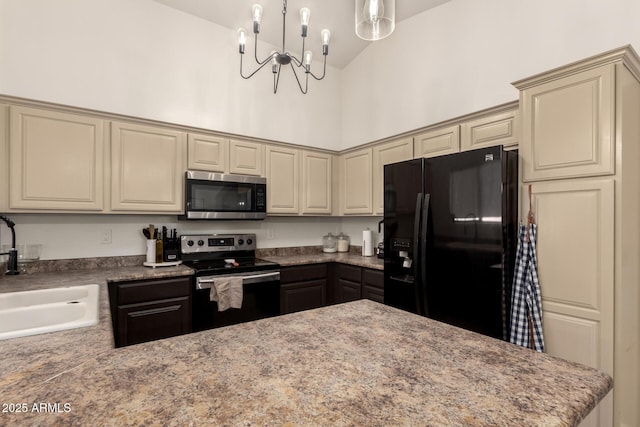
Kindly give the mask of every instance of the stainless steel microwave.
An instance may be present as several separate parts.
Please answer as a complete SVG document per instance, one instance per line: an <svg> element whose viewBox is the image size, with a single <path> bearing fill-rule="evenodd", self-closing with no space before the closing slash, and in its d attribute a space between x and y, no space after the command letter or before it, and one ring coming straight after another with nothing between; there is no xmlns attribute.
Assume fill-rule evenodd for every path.
<svg viewBox="0 0 640 427"><path fill-rule="evenodd" d="M261 177L190 170L186 172L185 183L185 212L184 219L191 220L259 220L266 218L266 178Z"/></svg>

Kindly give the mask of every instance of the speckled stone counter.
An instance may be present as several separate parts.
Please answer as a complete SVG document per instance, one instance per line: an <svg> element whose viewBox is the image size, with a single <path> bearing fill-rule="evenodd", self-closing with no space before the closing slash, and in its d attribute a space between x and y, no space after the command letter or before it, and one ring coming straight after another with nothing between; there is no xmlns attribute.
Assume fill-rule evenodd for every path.
<svg viewBox="0 0 640 427"><path fill-rule="evenodd" d="M332 262L336 262L368 268L382 270L384 269L384 260L375 256L367 257L361 256L361 252L354 251L343 253L323 253L320 248L315 251L304 251L286 250L287 248L283 248L284 250L272 251L274 250L259 250L257 256L263 259L279 263L283 267L296 265L313 264Z"/></svg>
<svg viewBox="0 0 640 427"><path fill-rule="evenodd" d="M114 350L106 294L106 280L115 276L122 279L190 274L186 267L166 269L124 269L42 274L0 280L0 291L89 283L102 283L100 323L96 326L57 333L0 341L0 403L10 412L0 412L0 425L177 425L309 425L550 426L573 426L610 390L613 381L606 374L366 300L343 304L121 348ZM25 408L26 412L14 413L16 407Z"/></svg>

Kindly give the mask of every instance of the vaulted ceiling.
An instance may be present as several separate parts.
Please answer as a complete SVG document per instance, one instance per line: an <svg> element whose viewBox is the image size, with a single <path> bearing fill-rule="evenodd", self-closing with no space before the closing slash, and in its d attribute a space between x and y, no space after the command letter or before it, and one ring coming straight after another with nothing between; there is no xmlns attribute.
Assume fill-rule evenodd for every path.
<svg viewBox="0 0 640 427"><path fill-rule="evenodd" d="M303 7L310 8L311 14L308 37L306 48L312 50L317 59L321 53L320 31L326 27L332 32L327 63L341 70L371 42L359 39L354 33L355 11L355 0L289 0L287 8L286 49L299 54L301 46L298 11ZM156 2L234 30L243 27L252 35L251 5L258 3L263 6L263 19L261 27L260 40L278 47L282 46L282 17L283 1L279 0L155 0ZM406 19L447 2L451 0L396 0L396 24Z"/></svg>

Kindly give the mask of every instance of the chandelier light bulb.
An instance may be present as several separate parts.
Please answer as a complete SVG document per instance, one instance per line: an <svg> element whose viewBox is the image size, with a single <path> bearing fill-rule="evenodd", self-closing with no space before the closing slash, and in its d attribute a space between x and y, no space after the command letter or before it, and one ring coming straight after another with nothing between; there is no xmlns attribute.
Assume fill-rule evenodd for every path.
<svg viewBox="0 0 640 427"><path fill-rule="evenodd" d="M246 30L243 28L239 28L237 32L238 38L239 48L240 54L244 54L245 47L246 41Z"/></svg>
<svg viewBox="0 0 640 427"><path fill-rule="evenodd" d="M299 13L301 25L301 36L303 37L307 37L307 33L308 25L310 18L310 10L307 8L301 8Z"/></svg>
<svg viewBox="0 0 640 427"><path fill-rule="evenodd" d="M328 53L328 47L331 35L330 31L327 29L323 29L321 32L322 47L323 51L323 55L327 55Z"/></svg>
<svg viewBox="0 0 640 427"><path fill-rule="evenodd" d="M304 58L303 63L307 72L309 72L309 71L311 64L313 55L311 51L309 50L308 50L304 52Z"/></svg>
<svg viewBox="0 0 640 427"><path fill-rule="evenodd" d="M254 33L258 34L260 31L260 25L262 18L263 10L262 6L258 4L253 4L252 9L253 29Z"/></svg>

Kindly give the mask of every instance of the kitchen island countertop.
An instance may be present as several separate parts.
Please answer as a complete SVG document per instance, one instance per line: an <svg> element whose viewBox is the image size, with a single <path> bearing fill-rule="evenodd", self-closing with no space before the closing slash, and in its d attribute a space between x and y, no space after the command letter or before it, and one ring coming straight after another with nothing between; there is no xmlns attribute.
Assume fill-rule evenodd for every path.
<svg viewBox="0 0 640 427"><path fill-rule="evenodd" d="M100 323L96 326L43 335L0 341L0 395L6 412L0 412L0 425L108 425L141 424L190 425L355 425L514 426L575 426L612 388L612 379L604 373L366 300L331 306L117 349L113 345L106 287L109 272L86 271L73 274L52 273L49 282L65 277L65 284L102 283ZM44 286L46 274L14 279L1 279L2 291L13 290L29 280L31 288ZM118 271L120 277L155 275L170 276L190 274L185 267L157 271L143 270Z"/></svg>

